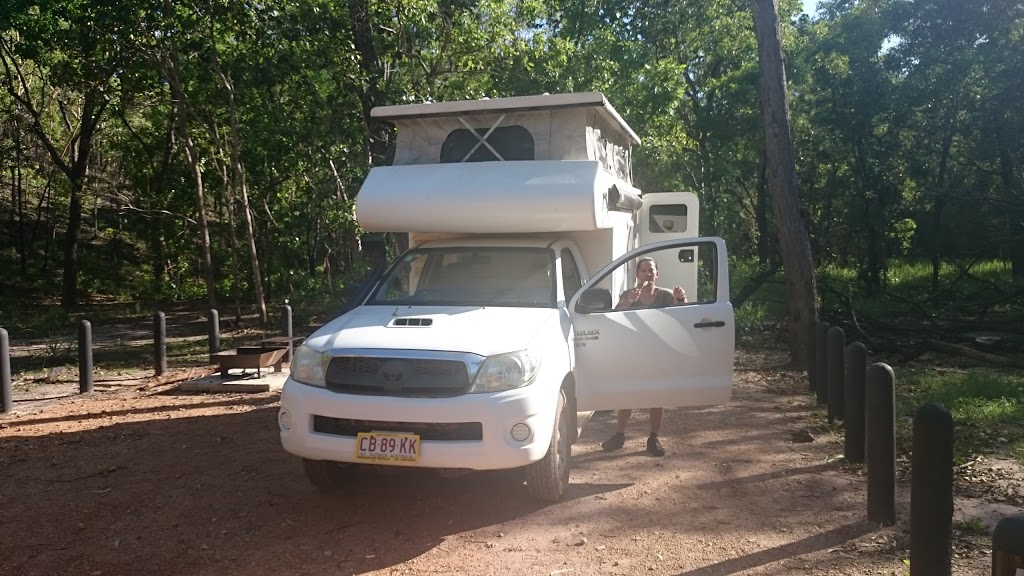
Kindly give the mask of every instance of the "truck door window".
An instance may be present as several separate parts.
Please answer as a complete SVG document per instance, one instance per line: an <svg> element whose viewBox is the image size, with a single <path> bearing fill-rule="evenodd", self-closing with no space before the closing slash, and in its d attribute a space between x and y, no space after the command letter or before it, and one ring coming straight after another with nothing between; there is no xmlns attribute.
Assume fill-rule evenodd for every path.
<svg viewBox="0 0 1024 576"><path fill-rule="evenodd" d="M621 263L620 268L628 273L623 273L624 285L613 291L611 297L614 307L618 309L639 308L660 308L670 306L714 303L717 299L717 249L714 243L708 242L679 247L645 252L639 258ZM641 287L652 282L657 289L653 295L649 294L638 303L628 304L630 290ZM675 301L673 293L677 286L685 292L685 302ZM656 273L652 275L649 265L642 265L647 258L653 260Z"/></svg>
<svg viewBox="0 0 1024 576"><path fill-rule="evenodd" d="M563 248L560 255L562 279L565 301L568 302L582 286L582 282L577 265L571 251L567 248Z"/></svg>

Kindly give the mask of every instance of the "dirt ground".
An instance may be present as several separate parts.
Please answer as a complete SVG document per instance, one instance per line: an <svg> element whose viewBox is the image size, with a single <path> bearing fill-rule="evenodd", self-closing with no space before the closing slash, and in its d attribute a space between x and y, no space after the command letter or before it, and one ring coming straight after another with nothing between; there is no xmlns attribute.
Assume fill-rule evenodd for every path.
<svg viewBox="0 0 1024 576"><path fill-rule="evenodd" d="M603 453L598 445L614 428L612 414L596 415L573 450L572 483L562 503L536 504L504 474L482 472L448 480L428 471L360 472L343 491L320 493L305 481L299 460L281 450L275 425L279 394L185 394L167 380L186 376L179 370L162 380L123 378L92 394L18 403L14 413L0 416L0 575L255 574L535 574L544 575L633 574L704 576L740 574L819 575L906 574L909 543L909 483L899 483L899 524L883 528L866 520L866 486L862 468L842 462L841 435L827 429L799 374L783 370L781 354L740 354L732 402L715 408L667 410L661 437L669 454L658 460L643 453L647 414L636 413L623 451ZM989 574L988 535L955 532L954 575ZM993 503L958 498L955 521L990 524ZM816 436L812 443L793 441L802 429Z"/></svg>

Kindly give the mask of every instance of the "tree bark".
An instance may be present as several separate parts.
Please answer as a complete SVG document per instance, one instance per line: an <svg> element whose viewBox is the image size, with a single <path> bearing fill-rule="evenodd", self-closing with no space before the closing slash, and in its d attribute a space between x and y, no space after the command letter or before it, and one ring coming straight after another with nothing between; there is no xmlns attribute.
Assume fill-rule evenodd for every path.
<svg viewBox="0 0 1024 576"><path fill-rule="evenodd" d="M200 255L205 274L208 297L208 306L212 309L217 309L216 282L213 265L209 229L206 213L203 174L198 151L189 131L189 111L188 102L181 81L180 68L177 61L177 54L171 53L165 62L165 66L177 118L176 127L195 186L195 197L200 237Z"/></svg>
<svg viewBox="0 0 1024 576"><path fill-rule="evenodd" d="M244 168L241 161L241 139L235 104L235 93L233 84L228 76L223 72L219 70L219 63L214 62L229 97L229 109L231 136L230 141L231 150L230 154L234 175L235 183L241 199L243 220L245 227L246 236L257 309L261 324L266 325L268 321L268 315L262 280L262 276L256 243L255 232L246 181Z"/></svg>
<svg viewBox="0 0 1024 576"><path fill-rule="evenodd" d="M932 226L932 292L937 292L939 288L939 279L941 266L942 240L941 227L947 189L947 176L948 162L954 134L954 119L956 110L955 106L949 110L941 150L937 178L936 192L933 203Z"/></svg>
<svg viewBox="0 0 1024 576"><path fill-rule="evenodd" d="M767 171L780 253L785 273L786 299L788 320L790 355L793 365L799 368L806 367L806 353L812 320L817 318L816 280L807 228L801 215L794 149L790 127L786 83L777 6L774 0L752 0L754 28L757 40L760 72L760 92L767 157Z"/></svg>

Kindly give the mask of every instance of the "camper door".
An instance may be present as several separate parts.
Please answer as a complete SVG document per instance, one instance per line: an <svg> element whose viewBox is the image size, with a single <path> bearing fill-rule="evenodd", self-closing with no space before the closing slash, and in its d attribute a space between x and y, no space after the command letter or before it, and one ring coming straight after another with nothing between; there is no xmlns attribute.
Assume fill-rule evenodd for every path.
<svg viewBox="0 0 1024 576"><path fill-rule="evenodd" d="M570 301L570 315L573 323L578 409L587 410L714 405L727 401L731 395L735 334L733 311L729 298L729 277L725 242L719 238L693 238L654 243L629 252L604 268L588 281ZM634 271L639 261L646 257L653 258L659 274L654 281L657 287L671 291L677 285L662 279L672 275L672 268L695 267L696 288L686 291L686 302L679 302L665 296L650 304L621 306L620 296L598 286L604 278L625 267Z"/></svg>
<svg viewBox="0 0 1024 576"><path fill-rule="evenodd" d="M637 216L637 247L665 241L686 238L695 238L699 236L699 199L695 194L686 192L655 192L642 195L643 204ZM689 294L697 289L697 272L696 261L688 265L684 264L663 271L659 284L667 286L681 285Z"/></svg>

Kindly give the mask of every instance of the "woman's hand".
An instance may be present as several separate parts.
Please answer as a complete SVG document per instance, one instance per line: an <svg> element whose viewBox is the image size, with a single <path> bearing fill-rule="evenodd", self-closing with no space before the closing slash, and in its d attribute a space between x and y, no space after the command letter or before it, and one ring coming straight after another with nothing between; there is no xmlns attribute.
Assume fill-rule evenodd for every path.
<svg viewBox="0 0 1024 576"><path fill-rule="evenodd" d="M686 303L686 296L685 291L681 286L676 286L673 290L673 297L677 302Z"/></svg>

